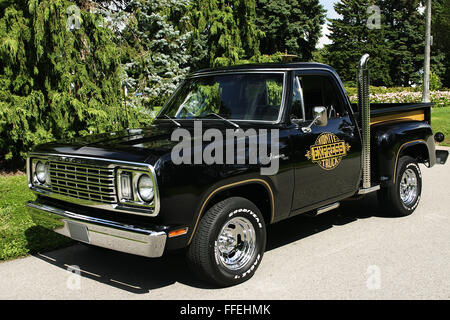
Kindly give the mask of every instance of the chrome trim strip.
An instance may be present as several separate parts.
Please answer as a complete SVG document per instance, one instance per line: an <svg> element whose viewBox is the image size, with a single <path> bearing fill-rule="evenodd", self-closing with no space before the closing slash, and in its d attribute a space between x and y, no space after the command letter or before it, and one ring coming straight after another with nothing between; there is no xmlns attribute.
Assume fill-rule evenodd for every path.
<svg viewBox="0 0 450 320"><path fill-rule="evenodd" d="M129 204L145 208L150 204L142 200L138 190L138 183L140 178L144 175L148 175L147 171L132 169L123 168L119 168L116 174L117 184L118 196L119 202L125 205ZM121 186L119 180L120 174L124 172L131 173L131 183L133 192L132 193L133 200L120 199L121 190ZM153 185L153 189L155 193L156 179L153 174L148 176L152 179Z"/></svg>
<svg viewBox="0 0 450 320"><path fill-rule="evenodd" d="M102 158L65 154L31 152L28 154L27 165L28 186L34 193L69 202L95 208L118 211L137 215L153 217L159 215L160 205L159 191L157 183L156 174L153 166L145 163L140 163ZM120 202L114 203L97 202L93 200L85 200L72 197L53 192L48 189L33 185L31 178L32 171L30 167L30 162L33 156L46 158L55 157L63 157L88 160L98 165L107 165L107 168L111 168L115 169L119 167L131 170L137 170L150 172L154 183L154 190L155 194L153 204L147 206L143 206L139 203L134 205ZM115 177L114 181L116 190L117 190L117 180ZM117 198L119 195L117 192Z"/></svg>
<svg viewBox="0 0 450 320"><path fill-rule="evenodd" d="M108 186L104 184L100 184L96 182L89 181L89 183L83 182L76 182L76 184L78 184L90 186L90 185L97 186L101 188L105 188L110 189L114 187L112 186ZM57 180L61 180L65 182L72 182L72 180L68 178L64 177L56 177ZM113 183L112 179L104 179L107 180L112 180L109 182ZM52 171L60 172L59 170L57 171L53 169ZM109 192L106 194L110 195L111 193ZM102 191L101 193L106 193ZM86 177L88 177L87 175Z"/></svg>
<svg viewBox="0 0 450 320"><path fill-rule="evenodd" d="M303 93L303 89L298 78L298 75L294 75L296 83L297 83L298 89L300 94L300 98L302 111L302 118L303 122L306 122L306 113L305 109Z"/></svg>
<svg viewBox="0 0 450 320"><path fill-rule="evenodd" d="M289 67L290 66L282 67L272 67L268 66L263 68L256 66L254 67L245 68L239 69L226 69L220 70L210 70L198 71L193 73L188 76L188 78L193 76L202 75L207 75L213 73L222 73L241 72L264 71L262 72L272 71L276 72L277 71L285 71L308 70L316 70L320 69L329 70L331 69L320 67L293 67L295 66ZM326 67L327 65L315 62L302 62L302 64L307 65L313 65L317 66L321 65Z"/></svg>
<svg viewBox="0 0 450 320"><path fill-rule="evenodd" d="M149 257L161 257L164 251L167 237L165 231L156 231L145 229L123 224L118 222L80 215L75 213L39 203L34 201L29 201L27 205L31 210L32 217L38 217L42 214L45 214L46 219L52 219L56 222L58 222L62 225L52 230L58 233L72 238L68 222L74 222L86 227L88 234L89 243L95 245L123 252Z"/></svg>
<svg viewBox="0 0 450 320"><path fill-rule="evenodd" d="M116 197L115 196L115 195L111 193L107 193L102 191L94 191L86 189L86 190L70 186L62 185L60 183L56 183L53 181L51 185L51 186L55 186L57 188L61 188L68 189L74 191L78 191L85 192L91 194L102 196ZM100 187L105 189L108 187L102 186ZM76 184L81 184L83 183L76 182ZM59 179L57 180L61 180L63 179ZM91 185L86 185L89 186Z"/></svg>

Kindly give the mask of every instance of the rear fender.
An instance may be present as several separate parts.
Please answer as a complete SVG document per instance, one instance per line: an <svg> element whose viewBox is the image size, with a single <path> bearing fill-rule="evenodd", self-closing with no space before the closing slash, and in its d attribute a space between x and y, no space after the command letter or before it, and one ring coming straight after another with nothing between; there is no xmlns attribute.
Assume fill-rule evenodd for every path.
<svg viewBox="0 0 450 320"><path fill-rule="evenodd" d="M428 167L432 167L436 162L436 156L434 140L432 130L429 124L425 122L411 121L405 121L401 122L396 122L376 124L371 127L373 152L372 153L372 180L382 184L391 183L395 183L398 160L403 155L408 155L414 158L418 163L425 163Z"/></svg>

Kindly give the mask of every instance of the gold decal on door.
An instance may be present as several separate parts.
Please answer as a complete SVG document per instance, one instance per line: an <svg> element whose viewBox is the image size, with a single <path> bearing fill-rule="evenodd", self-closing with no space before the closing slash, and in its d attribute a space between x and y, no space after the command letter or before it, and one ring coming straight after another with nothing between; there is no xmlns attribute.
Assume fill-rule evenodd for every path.
<svg viewBox="0 0 450 320"><path fill-rule="evenodd" d="M327 170L331 170L337 167L341 161L344 156L346 156L351 147L349 144L344 141L339 139L335 134L331 133L322 133L316 140L314 145L310 147L306 154L305 153L306 158L319 165L323 169Z"/></svg>

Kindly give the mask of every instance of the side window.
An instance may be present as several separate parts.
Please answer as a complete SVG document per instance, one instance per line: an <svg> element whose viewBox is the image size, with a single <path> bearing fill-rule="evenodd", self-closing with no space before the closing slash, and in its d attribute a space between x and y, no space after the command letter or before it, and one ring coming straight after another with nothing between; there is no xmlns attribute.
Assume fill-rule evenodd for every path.
<svg viewBox="0 0 450 320"><path fill-rule="evenodd" d="M345 116L346 114L345 108L338 93L338 89L329 76L321 75L301 75L299 78L303 94L304 103L306 118L306 120L313 120L313 108L319 106L323 106L327 108L328 118L335 118Z"/></svg>
<svg viewBox="0 0 450 320"><path fill-rule="evenodd" d="M282 95L282 89L283 91L282 83L280 83L274 80L267 80L266 83L267 98L268 102L267 103L268 105L279 109L280 105L281 105Z"/></svg>
<svg viewBox="0 0 450 320"><path fill-rule="evenodd" d="M279 115L283 93L283 77L280 73L279 75L256 75L245 83L243 87L245 88L243 101L246 101L248 106L245 113L245 119L273 121L277 119Z"/></svg>

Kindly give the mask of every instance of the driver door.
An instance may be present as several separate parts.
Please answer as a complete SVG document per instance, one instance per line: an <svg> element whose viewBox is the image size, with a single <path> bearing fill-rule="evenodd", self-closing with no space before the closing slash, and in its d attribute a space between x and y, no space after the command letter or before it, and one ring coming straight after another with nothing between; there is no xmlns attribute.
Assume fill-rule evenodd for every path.
<svg viewBox="0 0 450 320"><path fill-rule="evenodd" d="M308 210L316 204L327 202L332 202L344 194L352 192L357 189L359 183L360 165L360 139L356 126L339 89L337 80L331 73L323 71L310 74L300 72L295 75L294 84L294 98L291 119L297 118L297 126L292 135L292 141L294 160L295 187L292 205L292 210ZM301 128L309 126L313 119L313 107L326 107L327 111L328 122L326 126L311 125L311 132L303 132ZM296 94L295 90L300 90Z"/></svg>

